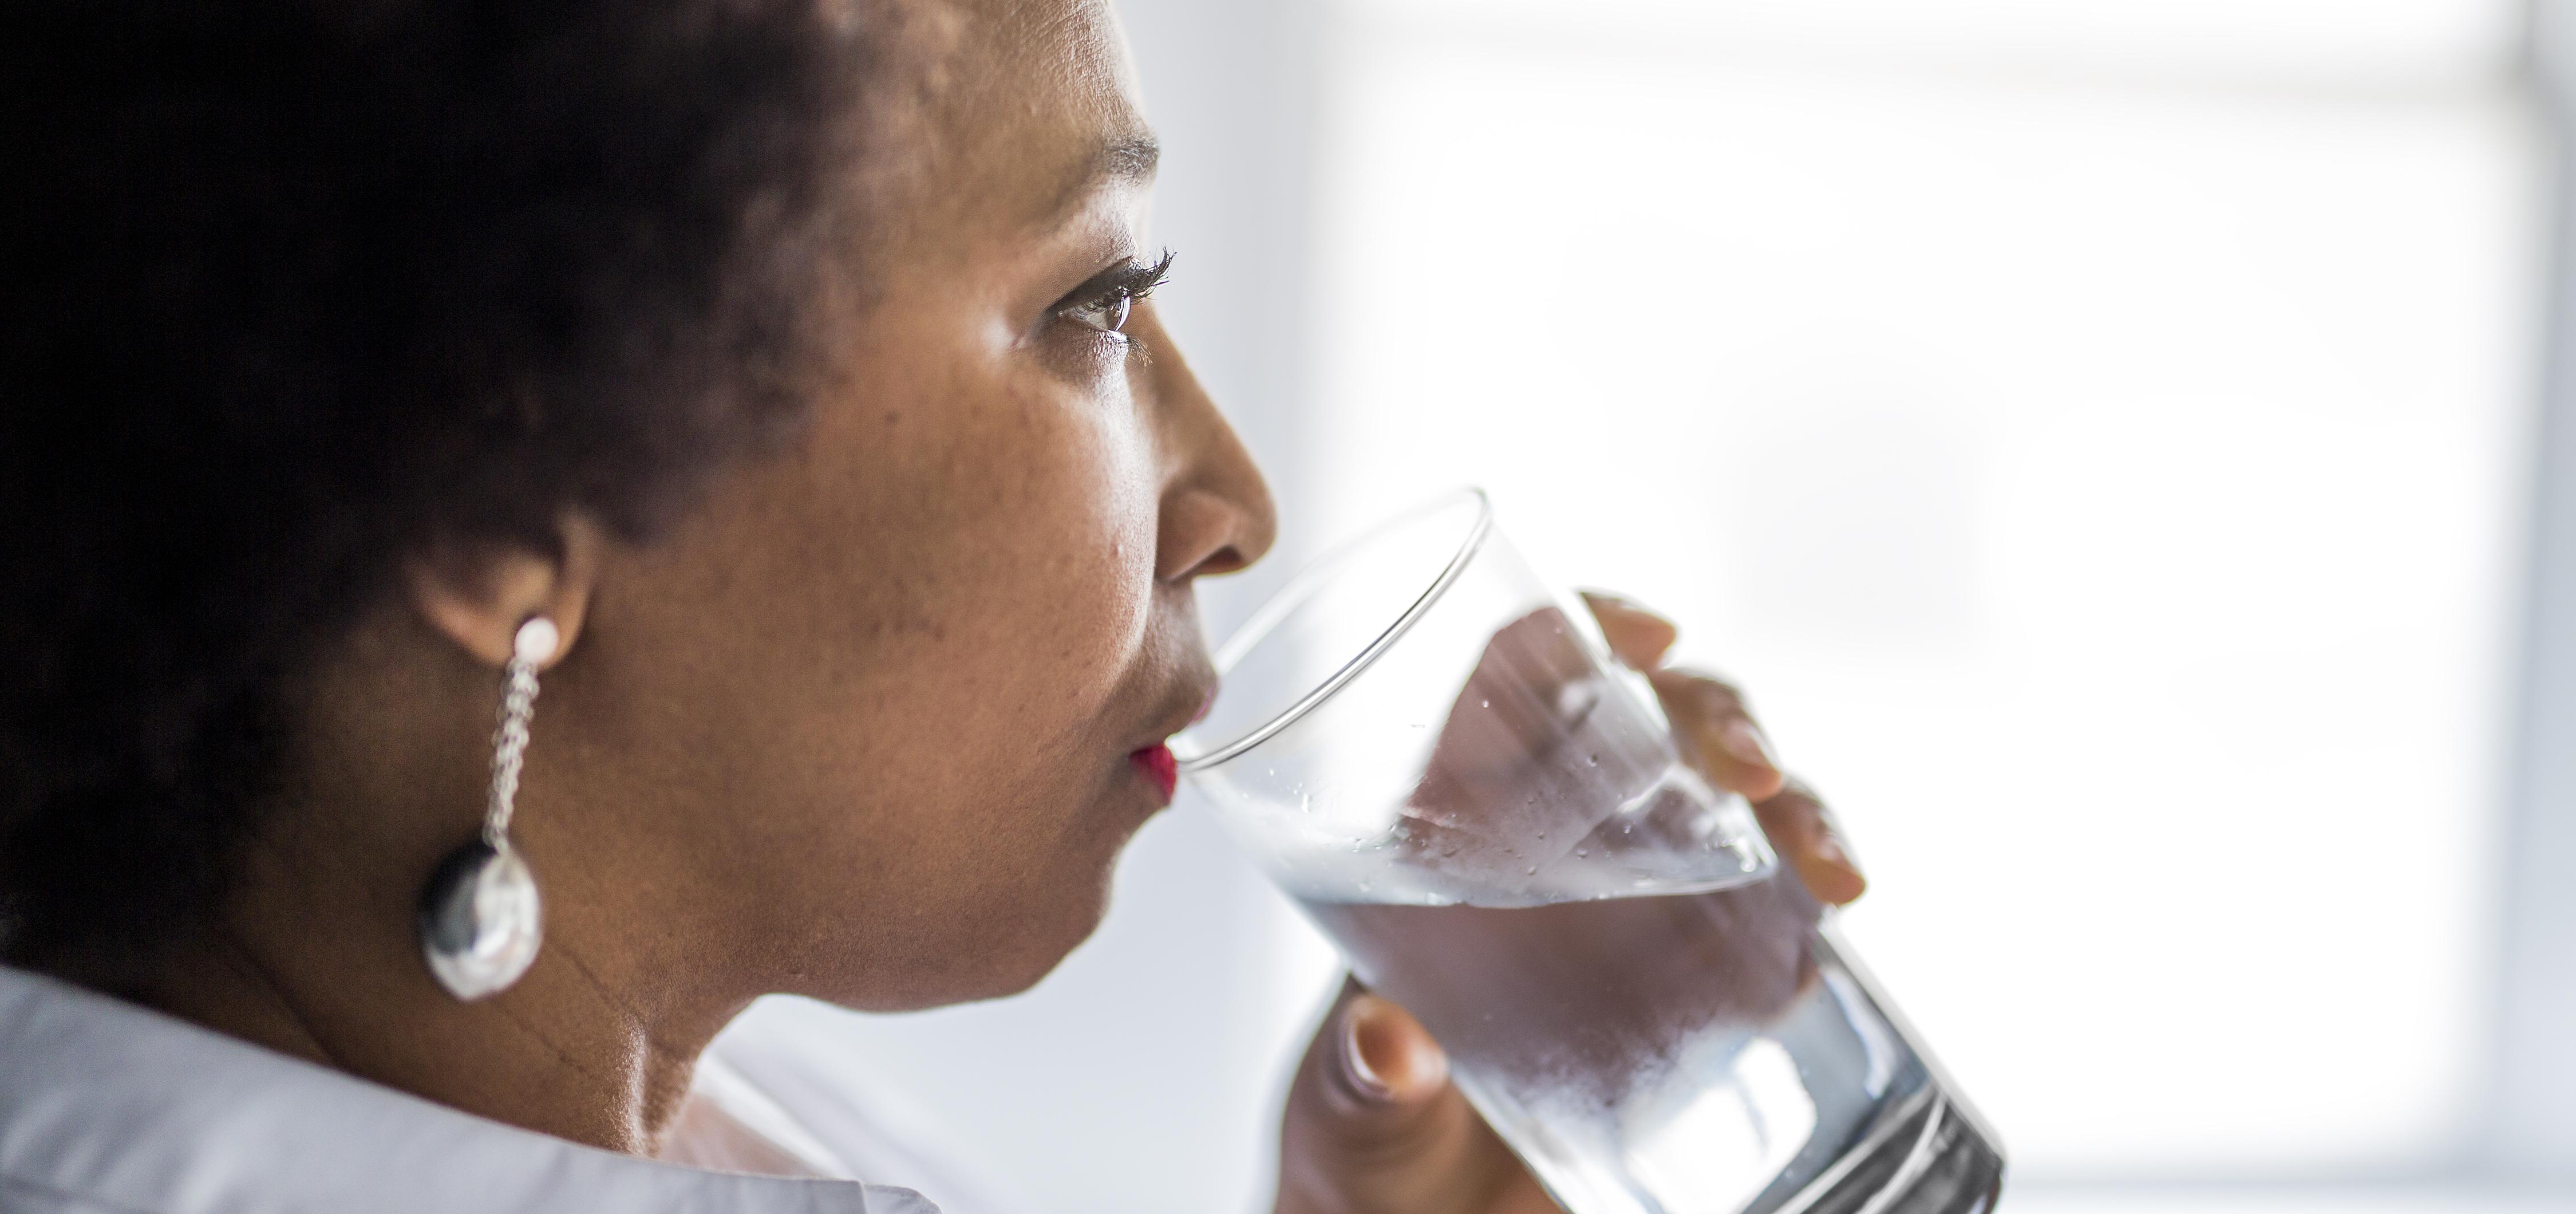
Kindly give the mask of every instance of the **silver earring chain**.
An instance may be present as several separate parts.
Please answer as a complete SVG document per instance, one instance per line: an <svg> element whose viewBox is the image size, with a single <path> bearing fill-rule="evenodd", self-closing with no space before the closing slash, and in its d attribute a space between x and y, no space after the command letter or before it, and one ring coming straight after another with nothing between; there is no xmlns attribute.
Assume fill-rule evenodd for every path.
<svg viewBox="0 0 2576 1214"><path fill-rule="evenodd" d="M483 840L496 851L506 849L507 833L514 810L538 686L537 665L552 657L559 642L559 633L551 621L540 615L525 622L514 637L514 653L505 666L505 686L493 740L493 755Z"/></svg>

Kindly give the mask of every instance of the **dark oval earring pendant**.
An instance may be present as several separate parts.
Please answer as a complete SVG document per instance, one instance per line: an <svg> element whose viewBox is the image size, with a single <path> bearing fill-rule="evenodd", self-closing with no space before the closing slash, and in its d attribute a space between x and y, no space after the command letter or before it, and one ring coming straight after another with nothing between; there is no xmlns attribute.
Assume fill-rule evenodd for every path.
<svg viewBox="0 0 2576 1214"><path fill-rule="evenodd" d="M513 847L496 847L479 839L454 851L443 861L424 890L418 911L420 935L428 965L441 984L460 1000L477 1000L507 988L526 972L535 958L542 935L538 889L529 869Z"/></svg>

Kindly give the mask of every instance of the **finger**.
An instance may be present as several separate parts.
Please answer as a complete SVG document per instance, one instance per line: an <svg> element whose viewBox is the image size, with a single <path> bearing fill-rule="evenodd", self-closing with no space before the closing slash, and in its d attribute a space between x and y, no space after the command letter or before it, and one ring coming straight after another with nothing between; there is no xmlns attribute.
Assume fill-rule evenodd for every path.
<svg viewBox="0 0 2576 1214"><path fill-rule="evenodd" d="M1786 777L1770 741L1746 709L1741 695L1734 687L1705 674L1678 668L1667 668L1648 675L1690 763L1709 782L1757 802L1779 793Z"/></svg>
<svg viewBox="0 0 2576 1214"><path fill-rule="evenodd" d="M1379 1171L1379 1196L1399 1197L1393 1208L1415 1214L1431 1206L1431 1194L1417 1190L1436 1189L1443 1202L1465 1201L1462 1208L1485 1214L1559 1214L1559 1208L1450 1083L1447 1057L1421 1023L1399 1005L1364 991L1347 1001L1343 1015L1342 1051L1354 1092L1382 1109L1366 1140L1380 1163L1399 1162L1399 1167Z"/></svg>
<svg viewBox="0 0 2576 1214"><path fill-rule="evenodd" d="M1360 987L1349 982L1304 1059L1292 1090L1283 1129L1280 1211L1383 1211L1410 1214L1485 1214L1495 1208L1490 1201L1522 1169L1449 1081L1446 1055L1419 1022L1399 1006Z"/></svg>
<svg viewBox="0 0 2576 1214"><path fill-rule="evenodd" d="M1640 671L1654 670L1677 639L1678 629L1671 621L1627 599L1606 592L1582 591L1582 597L1598 621L1613 652L1623 662Z"/></svg>
<svg viewBox="0 0 2576 1214"><path fill-rule="evenodd" d="M1337 1034L1340 1083L1357 1107L1400 1111L1436 1098L1448 1088L1447 1056L1424 1027L1401 1006L1363 990L1345 1001Z"/></svg>
<svg viewBox="0 0 2576 1214"><path fill-rule="evenodd" d="M1824 902L1839 905L1851 903L1866 891L1867 883L1832 814L1812 790L1800 782L1790 781L1777 794L1753 803L1767 836L1813 895Z"/></svg>

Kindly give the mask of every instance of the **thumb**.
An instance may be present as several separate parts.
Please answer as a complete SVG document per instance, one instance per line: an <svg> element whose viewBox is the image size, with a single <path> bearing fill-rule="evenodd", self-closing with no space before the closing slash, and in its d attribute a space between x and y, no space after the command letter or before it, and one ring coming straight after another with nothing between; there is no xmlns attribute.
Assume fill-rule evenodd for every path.
<svg viewBox="0 0 2576 1214"><path fill-rule="evenodd" d="M1343 998L1332 1026L1334 1065L1327 1069L1342 1126L1374 1142L1419 1130L1443 1096L1450 1095L1446 1054L1423 1026L1400 1005L1360 989Z"/></svg>
<svg viewBox="0 0 2576 1214"><path fill-rule="evenodd" d="M1280 1209L1284 1214L1361 1214L1378 1211L1428 1214L1485 1209L1501 1183L1521 1169L1450 1082L1446 1055L1424 1027L1401 1006L1349 984L1300 1064L1283 1127Z"/></svg>

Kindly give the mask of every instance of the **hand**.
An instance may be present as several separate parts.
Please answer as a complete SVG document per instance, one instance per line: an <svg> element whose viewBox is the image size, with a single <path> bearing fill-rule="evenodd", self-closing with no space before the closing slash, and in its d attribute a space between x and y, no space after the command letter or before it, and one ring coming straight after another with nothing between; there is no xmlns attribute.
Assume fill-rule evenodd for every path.
<svg viewBox="0 0 2576 1214"><path fill-rule="evenodd" d="M1544 1214L1559 1209L1449 1081L1446 1056L1420 1023L1394 1003L1349 981L1299 1065L1284 1112L1278 1214ZM1819 900L1848 904L1865 890L1863 879L1824 806L1811 791L1787 777L1736 688L1707 675L1661 666L1678 633L1669 621L1617 597L1586 593L1586 600L1618 658L1649 675L1687 761L1710 783L1747 797L1781 858Z"/></svg>

